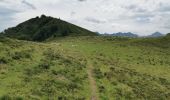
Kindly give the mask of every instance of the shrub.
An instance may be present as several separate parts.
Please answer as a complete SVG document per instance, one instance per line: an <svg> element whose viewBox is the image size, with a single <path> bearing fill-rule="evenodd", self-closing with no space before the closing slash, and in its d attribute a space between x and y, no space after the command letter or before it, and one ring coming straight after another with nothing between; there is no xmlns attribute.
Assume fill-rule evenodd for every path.
<svg viewBox="0 0 170 100"><path fill-rule="evenodd" d="M68 91L73 92L77 89L79 88L77 84L72 82L70 84L69 83L67 87Z"/></svg>
<svg viewBox="0 0 170 100"><path fill-rule="evenodd" d="M4 57L1 57L0 60L0 64L7 64L8 60Z"/></svg>
<svg viewBox="0 0 170 100"><path fill-rule="evenodd" d="M39 67L43 69L50 69L50 64L43 62L45 63L40 64Z"/></svg>
<svg viewBox="0 0 170 100"><path fill-rule="evenodd" d="M43 53L43 55L47 58L45 59L54 60L59 59L61 57L59 53L55 52L54 53L54 49L53 51L50 47L48 50Z"/></svg>
<svg viewBox="0 0 170 100"><path fill-rule="evenodd" d="M18 96L14 97L12 97L8 95L3 95L5 96L0 97L0 100L23 100L23 98Z"/></svg>
<svg viewBox="0 0 170 100"><path fill-rule="evenodd" d="M23 58L31 58L31 56L29 52L25 51L21 51L19 52L15 52L13 56L12 55L12 59L19 60Z"/></svg>
<svg viewBox="0 0 170 100"><path fill-rule="evenodd" d="M0 100L12 100L12 99L9 95L5 95L1 97Z"/></svg>
<svg viewBox="0 0 170 100"><path fill-rule="evenodd" d="M62 96L60 96L59 95L58 100L67 100L66 97Z"/></svg>
<svg viewBox="0 0 170 100"><path fill-rule="evenodd" d="M101 93L105 92L105 87L103 86L99 86L99 92Z"/></svg>
<svg viewBox="0 0 170 100"><path fill-rule="evenodd" d="M41 88L41 91L45 93L46 95L50 96L54 96L55 95L57 90L56 89L56 81L53 79L48 79L50 80L46 80L43 84Z"/></svg>
<svg viewBox="0 0 170 100"><path fill-rule="evenodd" d="M51 71L53 75L58 75L57 71L53 70Z"/></svg>
<svg viewBox="0 0 170 100"><path fill-rule="evenodd" d="M39 68L43 69L47 69L45 70L50 69L51 63L51 61L42 59L40 65L39 63Z"/></svg>
<svg viewBox="0 0 170 100"><path fill-rule="evenodd" d="M95 69L93 70L95 74L95 78L96 77L99 79L103 78L103 75L101 71L99 70L101 69Z"/></svg>

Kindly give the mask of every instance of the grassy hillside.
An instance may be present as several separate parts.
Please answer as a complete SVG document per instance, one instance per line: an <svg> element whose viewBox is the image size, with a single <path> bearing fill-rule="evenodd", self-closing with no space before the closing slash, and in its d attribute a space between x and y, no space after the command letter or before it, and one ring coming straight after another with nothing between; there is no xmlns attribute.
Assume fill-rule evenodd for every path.
<svg viewBox="0 0 170 100"><path fill-rule="evenodd" d="M40 43L16 40L5 38L0 38L0 98L3 100L19 100L23 99L34 100L48 100L46 99L55 100L89 100L89 99L106 100L170 100L170 50L169 37L160 38L156 39L136 39L112 37L86 36L81 37L68 37L60 38L49 40L44 43Z"/></svg>
<svg viewBox="0 0 170 100"><path fill-rule="evenodd" d="M23 40L43 41L49 38L57 37L70 36L86 36L97 35L97 34L88 30L84 29L80 27L64 21L60 19L55 19L57 18L50 17L43 15L40 17L33 18L18 25L16 27L10 28L4 31L5 35L12 38L15 38Z"/></svg>

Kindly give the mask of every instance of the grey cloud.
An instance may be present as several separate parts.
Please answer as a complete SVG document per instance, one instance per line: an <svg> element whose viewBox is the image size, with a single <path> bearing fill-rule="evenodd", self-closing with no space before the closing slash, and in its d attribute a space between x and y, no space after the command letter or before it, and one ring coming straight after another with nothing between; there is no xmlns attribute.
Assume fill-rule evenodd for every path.
<svg viewBox="0 0 170 100"><path fill-rule="evenodd" d="M77 1L82 2L86 1L88 0L79 0Z"/></svg>
<svg viewBox="0 0 170 100"><path fill-rule="evenodd" d="M170 25L166 26L164 26L160 28L170 29Z"/></svg>
<svg viewBox="0 0 170 100"><path fill-rule="evenodd" d="M123 7L130 10L136 9L138 7L135 5L130 5L128 6Z"/></svg>
<svg viewBox="0 0 170 100"><path fill-rule="evenodd" d="M153 13L138 13L136 14L132 17L136 17L147 18L151 18L155 16Z"/></svg>
<svg viewBox="0 0 170 100"><path fill-rule="evenodd" d="M167 22L164 23L161 27L161 28L170 29L170 22L169 24L170 19L167 19Z"/></svg>
<svg viewBox="0 0 170 100"><path fill-rule="evenodd" d="M25 0L23 0L22 3L26 5L32 9L36 9L36 7L32 4L28 2Z"/></svg>
<svg viewBox="0 0 170 100"><path fill-rule="evenodd" d="M143 17L144 18L140 17L135 19L137 20L135 21L142 23L150 23L151 22L151 18L145 17L147 18Z"/></svg>
<svg viewBox="0 0 170 100"><path fill-rule="evenodd" d="M15 20L14 17L14 15L20 12L20 11L12 9L11 7L11 9L6 7L0 6L0 20L1 24L0 27L0 31L4 31L2 30L5 29L12 25L14 20Z"/></svg>
<svg viewBox="0 0 170 100"><path fill-rule="evenodd" d="M147 9L146 9L142 7L140 7L136 5L128 5L130 6L126 6L123 8L130 10L134 12L141 13L148 12Z"/></svg>
<svg viewBox="0 0 170 100"><path fill-rule="evenodd" d="M90 17L86 17L85 20L89 22L100 24L102 23L106 23L106 21L101 20Z"/></svg>
<svg viewBox="0 0 170 100"><path fill-rule="evenodd" d="M4 17L12 15L19 12L19 11L11 9L5 7L1 7L0 5L0 10L1 8L0 12L0 16L3 16Z"/></svg>
<svg viewBox="0 0 170 100"><path fill-rule="evenodd" d="M136 21L142 23L150 23L152 18L156 17L155 16L154 14L150 13L139 13L141 14L137 14L132 17L135 18Z"/></svg>
<svg viewBox="0 0 170 100"><path fill-rule="evenodd" d="M2 31L7 28L15 24L15 22L13 22L17 19L15 19L15 15L17 15L19 13L23 12L22 8L18 9L19 8L13 8L12 6L8 6L8 2L5 1L7 0L0 0L0 3L4 3L6 5L0 5L0 20L1 24L0 27L0 31ZM22 2L22 5L26 5L32 8L33 9L35 9L35 7L24 0L20 2Z"/></svg>
<svg viewBox="0 0 170 100"><path fill-rule="evenodd" d="M161 7L160 5L159 11L164 12L170 12L170 5L162 5Z"/></svg>
<svg viewBox="0 0 170 100"><path fill-rule="evenodd" d="M145 20L145 22L150 21L150 19L154 18L156 15L154 13L150 12L143 12L137 13L138 12L134 13L131 15L125 14L127 15L123 14L118 17L121 19L115 19L117 20L121 20L122 19L127 20L131 20L136 19L134 20L140 21Z"/></svg>
<svg viewBox="0 0 170 100"><path fill-rule="evenodd" d="M147 10L143 8L137 8L135 11L140 13L147 12Z"/></svg>
<svg viewBox="0 0 170 100"><path fill-rule="evenodd" d="M77 13L73 11L69 14L72 16L73 16Z"/></svg>

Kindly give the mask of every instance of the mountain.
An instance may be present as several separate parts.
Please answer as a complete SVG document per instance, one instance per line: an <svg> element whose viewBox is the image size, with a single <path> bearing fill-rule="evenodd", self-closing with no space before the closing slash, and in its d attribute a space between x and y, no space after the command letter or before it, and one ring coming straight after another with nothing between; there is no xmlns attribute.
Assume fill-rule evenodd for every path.
<svg viewBox="0 0 170 100"><path fill-rule="evenodd" d="M108 34L106 33L102 35L107 36L112 36L125 37L131 37L135 38L139 36L130 32L125 33L121 32L117 32L119 33Z"/></svg>
<svg viewBox="0 0 170 100"><path fill-rule="evenodd" d="M116 33L112 34L112 36L116 36L125 37L137 37L139 36L130 32L125 33L121 32Z"/></svg>
<svg viewBox="0 0 170 100"><path fill-rule="evenodd" d="M154 38L159 37L165 36L163 34L159 32L156 32L146 37L156 37Z"/></svg>
<svg viewBox="0 0 170 100"><path fill-rule="evenodd" d="M97 35L97 34L88 30L72 24L67 22L60 19L55 18L43 15L40 17L33 18L20 24L15 27L10 28L4 31L4 35L13 38L15 38L23 40L43 41L47 39L55 37L72 36L86 36L93 35L91 36Z"/></svg>

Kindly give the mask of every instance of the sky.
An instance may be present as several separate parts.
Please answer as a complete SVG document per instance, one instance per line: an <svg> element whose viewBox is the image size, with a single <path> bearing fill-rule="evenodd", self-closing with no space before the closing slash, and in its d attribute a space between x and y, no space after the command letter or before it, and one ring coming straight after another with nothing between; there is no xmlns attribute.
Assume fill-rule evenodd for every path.
<svg viewBox="0 0 170 100"><path fill-rule="evenodd" d="M143 35L148 35L153 33L157 31L161 32L165 34L170 32L170 0L0 0L0 31L2 31L10 27L13 27L20 23L29 19L37 16L41 16L43 14L64 20L69 22L80 26L95 32L106 33L110 33L108 34L119 32L132 32L142 36Z"/></svg>

